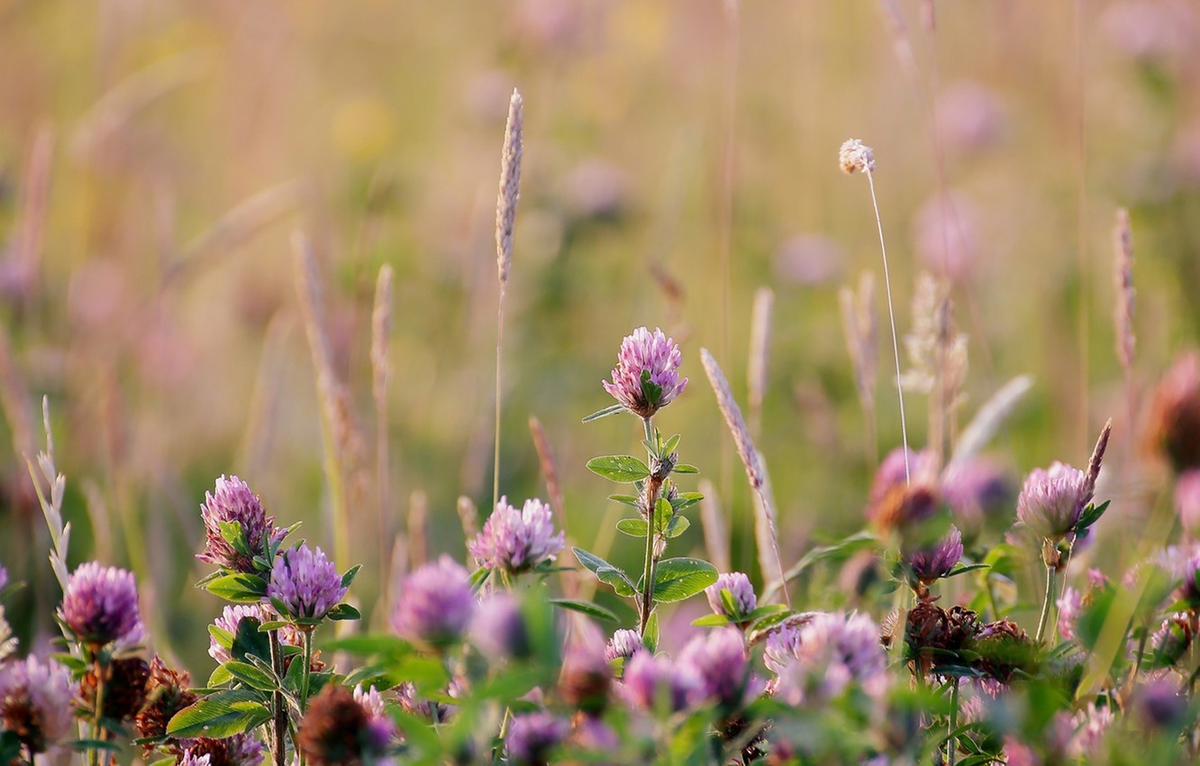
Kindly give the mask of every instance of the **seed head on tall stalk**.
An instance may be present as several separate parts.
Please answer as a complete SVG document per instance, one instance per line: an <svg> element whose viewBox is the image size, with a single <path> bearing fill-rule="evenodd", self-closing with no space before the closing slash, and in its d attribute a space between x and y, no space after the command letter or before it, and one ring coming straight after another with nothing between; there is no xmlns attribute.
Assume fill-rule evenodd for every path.
<svg viewBox="0 0 1200 766"><path fill-rule="evenodd" d="M497 336L494 457L493 474L493 508L499 500L499 470L501 403L501 371L505 294L512 261L513 233L519 193L522 154L523 102L519 92L514 89L510 102L501 159L501 169L498 191L496 221L497 268L499 286Z"/></svg>

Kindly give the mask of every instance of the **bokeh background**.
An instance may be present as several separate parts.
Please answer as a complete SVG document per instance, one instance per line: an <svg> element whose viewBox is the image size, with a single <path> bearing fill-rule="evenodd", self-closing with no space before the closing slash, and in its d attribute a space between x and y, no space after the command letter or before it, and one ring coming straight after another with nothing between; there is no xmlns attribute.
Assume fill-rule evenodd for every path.
<svg viewBox="0 0 1200 766"><path fill-rule="evenodd" d="M244 477L283 524L304 521L303 537L333 549L316 382L297 289L294 232L309 236L321 279L331 364L345 391L352 561L366 564L354 590L370 624L381 625L383 584L412 562L444 552L465 557L457 498L491 504L497 286L493 228L500 148L510 91L525 98L525 155L505 328L500 488L513 501L546 493L528 422L536 415L557 461L571 538L637 570L638 546L612 541L612 487L582 467L592 455L639 451L640 426L625 416L582 426L581 417L612 402L601 389L623 336L639 325L660 326L682 345L689 390L658 417L664 431L683 433L682 458L701 467L729 524L734 564L758 577L749 491L699 361L700 347L713 352L745 406L752 300L762 286L775 295L760 440L776 488L784 562L860 526L874 459L900 443L876 229L866 178L840 173L836 150L850 136L875 147L880 214L889 246L899 332L908 332L914 279L924 269L948 279L971 358L963 420L1009 378L1029 372L1035 385L992 448L1013 479L1056 458L1082 465L1105 418L1117 419L1108 496L1154 497L1155 473L1141 462L1132 414L1174 354L1195 340L1200 312L1200 8L1188 0L1044 3L865 0L770 2L550 0L415 2L292 0L0 0L0 399L7 438L0 439L0 562L28 586L12 596L8 615L26 642L51 637L58 589L45 558L48 538L25 462L44 446L39 401L48 396L59 469L66 474L72 562L97 557L138 571L153 645L206 677L206 625L221 605L192 586L202 575L199 503L222 472ZM838 308L838 291L868 269L877 273L879 443L869 445ZM1112 221L1117 205L1131 208L1136 241L1137 335L1132 407L1114 349ZM381 496L369 350L376 273L386 263L395 270L387 411L387 494ZM911 442L925 443L925 401L908 397ZM705 555L699 523L676 549ZM427 539L404 534L415 512Z"/></svg>

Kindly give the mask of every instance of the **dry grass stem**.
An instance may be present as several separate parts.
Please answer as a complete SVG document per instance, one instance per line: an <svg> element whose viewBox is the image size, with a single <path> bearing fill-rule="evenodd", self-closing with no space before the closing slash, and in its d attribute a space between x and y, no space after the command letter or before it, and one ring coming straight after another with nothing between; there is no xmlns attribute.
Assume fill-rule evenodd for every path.
<svg viewBox="0 0 1200 766"><path fill-rule="evenodd" d="M1128 212L1125 208L1119 208L1116 212L1113 233L1115 264L1114 274L1116 294L1115 310L1116 350L1119 361L1127 373L1131 372L1136 340L1133 327L1135 296L1133 280L1133 238L1131 224Z"/></svg>
<svg viewBox="0 0 1200 766"><path fill-rule="evenodd" d="M50 564L61 587L65 591L70 571L67 562L71 528L70 523L63 523L62 506L65 489L65 476L57 471L49 410L48 397L43 397L42 407L46 449L37 455L37 468L26 455L26 463L35 488L36 494L50 533L52 546L49 556Z"/></svg>
<svg viewBox="0 0 1200 766"><path fill-rule="evenodd" d="M14 262L16 270L16 283L11 286L15 294L26 300L30 297L37 281L43 252L43 239L54 144L54 131L48 124L38 130L21 178L19 207Z"/></svg>
<svg viewBox="0 0 1200 766"><path fill-rule="evenodd" d="M786 601L790 607L790 597L787 591L778 543L776 527L776 507L765 462L755 446L744 419L721 368L708 350L701 348L702 363L717 399L718 406L734 439L735 446L744 466L756 500L756 523L755 528L759 562L765 583L778 582Z"/></svg>
<svg viewBox="0 0 1200 766"><path fill-rule="evenodd" d="M704 496L700 503L700 513L706 549L710 560L720 572L728 572L732 570L729 533L717 495L715 486L707 479L701 479L698 489Z"/></svg>
<svg viewBox="0 0 1200 766"><path fill-rule="evenodd" d="M839 294L840 307L846 341L854 372L856 392L864 412L867 431L866 448L869 465L875 466L878 456L875 392L877 382L878 360L878 330L874 304L874 275L868 271L860 275L857 292L849 287L843 287Z"/></svg>
<svg viewBox="0 0 1200 766"><path fill-rule="evenodd" d="M551 506L556 516L560 528L569 539L563 491L556 460L540 421L534 416L529 417L529 426ZM576 597L579 585L572 572L561 571L560 578L564 593L569 598ZM562 555L573 559L569 544Z"/></svg>
<svg viewBox="0 0 1200 766"><path fill-rule="evenodd" d="M761 422L763 405L767 383L771 322L774 300L774 294L769 288L763 287L756 291L753 307L749 357L747 370L748 388L748 405L752 435L761 435Z"/></svg>
<svg viewBox="0 0 1200 766"><path fill-rule="evenodd" d="M372 315L371 355L372 379L372 391L375 413L376 500L377 530L379 541L379 561L381 569L387 561L388 519L388 510L390 506L390 468L388 387L390 368L390 343L394 297L393 288L393 268L385 263L378 272Z"/></svg>
<svg viewBox="0 0 1200 766"><path fill-rule="evenodd" d="M1027 375L1021 375L1011 380L998 390L981 406L972 420L959 436L950 463L954 463L966 460L974 456L991 440L1014 411L1016 406L1033 385L1033 378Z"/></svg>
<svg viewBox="0 0 1200 766"><path fill-rule="evenodd" d="M292 331L294 322L292 317L280 311L273 316L267 326L257 375L247 414L238 463L242 476L261 476L271 451L278 421L283 389L285 348Z"/></svg>
<svg viewBox="0 0 1200 766"><path fill-rule="evenodd" d="M349 527L350 483L356 458L361 450L362 440L353 421L349 392L334 371L324 304L323 283L310 242L303 234L297 233L293 240L296 252L297 287L316 380L317 395L321 413L321 427L326 477L329 484L331 521L336 559L341 565L349 561Z"/></svg>
<svg viewBox="0 0 1200 766"><path fill-rule="evenodd" d="M29 409L29 396L23 379L20 372L20 366L14 356L8 331L4 325L0 324L0 403L10 427L14 454L19 455L31 455L35 448L34 424Z"/></svg>
<svg viewBox="0 0 1200 766"><path fill-rule="evenodd" d="M954 325L949 285L927 273L918 276L913 303L913 330L906 337L906 349L910 358L909 369L902 378L902 386L929 395L929 444L934 453L936 465L941 466L948 432L953 434L955 413L964 401L962 390L965 384L967 368L967 339L965 334L957 333Z"/></svg>
<svg viewBox="0 0 1200 766"><path fill-rule="evenodd" d="M415 569L425 564L428 560L428 545L427 538L428 516L428 498L426 492L420 488L410 493L407 517L408 556L410 566Z"/></svg>
<svg viewBox="0 0 1200 766"><path fill-rule="evenodd" d="M473 500L465 495L457 498L456 509L460 520L465 540L469 541L478 535L480 527L478 510Z"/></svg>
<svg viewBox="0 0 1200 766"><path fill-rule="evenodd" d="M499 500L500 444L502 401L502 357L505 295L512 262L514 225L519 194L522 152L523 102L519 92L514 89L510 102L501 159L501 170L497 197L496 228L497 268L499 287L497 322L494 449L493 456L493 508Z"/></svg>

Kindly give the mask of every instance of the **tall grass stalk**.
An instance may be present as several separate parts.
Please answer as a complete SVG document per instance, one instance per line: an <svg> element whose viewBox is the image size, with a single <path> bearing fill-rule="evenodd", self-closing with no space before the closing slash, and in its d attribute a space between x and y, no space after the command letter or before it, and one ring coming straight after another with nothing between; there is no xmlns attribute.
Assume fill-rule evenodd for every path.
<svg viewBox="0 0 1200 766"><path fill-rule="evenodd" d="M750 349L747 371L749 420L751 434L756 438L761 437L762 412L766 389L772 315L774 302L774 294L769 288L763 287L756 291L753 307L751 328Z"/></svg>
<svg viewBox="0 0 1200 766"><path fill-rule="evenodd" d="M504 313L506 287L511 267L513 250L513 231L518 200L521 169L523 117L523 101L518 91L514 89L510 102L501 159L501 168L497 200L496 224L497 269L499 286L497 328L495 397L495 420L492 509L499 501L500 441L502 402L502 360Z"/></svg>
<svg viewBox="0 0 1200 766"><path fill-rule="evenodd" d="M377 278L372 318L371 358L372 374L372 390L375 412L376 504L379 566L381 573L386 569L389 545L388 512L390 505L390 467L388 389L390 366L390 341L393 305L393 268L386 263L380 268ZM387 596L387 578L381 577L382 586L381 603L389 603Z"/></svg>
<svg viewBox="0 0 1200 766"><path fill-rule="evenodd" d="M1116 210L1113 234L1114 256L1114 281L1115 291L1114 320L1117 357L1124 371L1128 412L1127 417L1130 424L1134 422L1136 403L1132 372L1136 338L1134 330L1134 314L1135 292L1133 281L1133 235L1129 213L1124 207Z"/></svg>

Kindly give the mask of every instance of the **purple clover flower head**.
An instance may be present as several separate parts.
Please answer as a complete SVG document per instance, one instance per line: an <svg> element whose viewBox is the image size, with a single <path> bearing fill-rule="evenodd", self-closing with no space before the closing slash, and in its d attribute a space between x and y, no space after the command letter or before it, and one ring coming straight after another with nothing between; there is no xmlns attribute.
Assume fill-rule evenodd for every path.
<svg viewBox="0 0 1200 766"><path fill-rule="evenodd" d="M1156 558L1157 565L1172 578L1181 583L1176 595L1180 599L1186 601L1192 608L1200 606L1200 585L1196 582L1200 574L1200 542L1189 545L1171 546L1159 552Z"/></svg>
<svg viewBox="0 0 1200 766"><path fill-rule="evenodd" d="M113 567L105 567L95 561L79 565L69 578L60 610L60 618L81 642L96 647L116 642L125 645L139 642L143 637L144 631L140 617L136 579L132 572Z"/></svg>
<svg viewBox="0 0 1200 766"><path fill-rule="evenodd" d="M214 620L213 626L229 633L236 637L242 620L247 619L254 621L254 630L263 623L277 619L272 612L260 604L237 604L225 606L220 616ZM302 636L294 626L288 625L278 629L279 640L284 644L291 646L302 646ZM233 658L228 650L224 647L210 633L210 645L208 653L218 664L223 664Z"/></svg>
<svg viewBox="0 0 1200 766"><path fill-rule="evenodd" d="M224 759L218 759L229 766L259 766L264 759L264 744L259 738L250 733L240 733L218 740L223 746ZM206 755L194 757L210 757Z"/></svg>
<svg viewBox="0 0 1200 766"><path fill-rule="evenodd" d="M432 646L447 646L460 640L470 623L475 607L475 599L470 585L468 572L446 554L436 562L424 565L407 576L402 584L401 595L392 616L392 627L401 637Z"/></svg>
<svg viewBox="0 0 1200 766"><path fill-rule="evenodd" d="M1085 472L1055 461L1049 469L1034 469L1027 477L1017 503L1017 516L1021 523L1043 538L1057 540L1073 532L1078 524L1085 508L1092 498L1092 490Z"/></svg>
<svg viewBox="0 0 1200 766"><path fill-rule="evenodd" d="M8 580L8 574L6 569L2 566L0 566L0 590L3 590L7 584Z"/></svg>
<svg viewBox="0 0 1200 766"><path fill-rule="evenodd" d="M756 609L757 605L756 595L747 575L740 572L733 572L720 575L714 584L704 590L709 604L715 614L724 616L734 622L744 621L747 616ZM735 611L731 614L722 598L722 590L729 591Z"/></svg>
<svg viewBox="0 0 1200 766"><path fill-rule="evenodd" d="M786 625L768 634L764 650L764 663L768 669L777 675L781 674L783 670L789 663L797 658L797 651L800 641L800 631L798 627L793 625Z"/></svg>
<svg viewBox="0 0 1200 766"><path fill-rule="evenodd" d="M236 572L253 573L256 569L253 559L255 555L265 556L267 543L279 543L286 532L273 526L274 516L267 516L260 500L241 479L235 476L222 476L217 479L213 493L205 493L205 501L200 508L206 534L205 549L196 557L201 560ZM221 522L239 524L250 553L238 552L222 535Z"/></svg>
<svg viewBox="0 0 1200 766"><path fill-rule="evenodd" d="M790 704L818 704L838 698L850 685L857 685L874 698L886 689L886 655L879 639L879 628L871 618L857 613L821 613L801 627L794 660L785 666L779 676L776 688L777 697Z"/></svg>
<svg viewBox="0 0 1200 766"><path fill-rule="evenodd" d="M1188 699L1181 688L1179 683L1168 676L1162 676L1150 681L1136 692L1134 709L1146 730L1168 732L1176 735L1186 719L1188 710Z"/></svg>
<svg viewBox="0 0 1200 766"><path fill-rule="evenodd" d="M1076 624L1084 608L1083 597L1081 592L1071 587L1066 587L1056 603L1058 610L1058 630L1062 639L1069 641L1076 639Z"/></svg>
<svg viewBox="0 0 1200 766"><path fill-rule="evenodd" d="M294 548L282 551L275 561L267 591L268 598L281 604L285 612L283 616L296 620L321 620L346 596L348 588L342 585L342 577L320 548L313 550L306 545L301 545Z"/></svg>
<svg viewBox="0 0 1200 766"><path fill-rule="evenodd" d="M70 671L53 660L41 661L32 655L24 660L15 660L0 664L0 729L16 733L22 744L32 753L44 752L73 731L74 696L78 687L72 681Z"/></svg>
<svg viewBox="0 0 1200 766"><path fill-rule="evenodd" d="M646 327L639 327L622 341L617 365L611 372L612 382L602 381L603 388L628 410L643 418L649 418L676 398L685 389L688 379L679 377L678 372L682 359L679 347L658 328L651 334ZM648 385L643 385L643 375L648 377Z"/></svg>
<svg viewBox="0 0 1200 766"><path fill-rule="evenodd" d="M396 728L391 718L388 714L380 692L373 685L365 691L360 683L353 691L353 698L366 712L368 717L364 732L364 747L377 755L381 755L387 752L397 734Z"/></svg>
<svg viewBox="0 0 1200 766"><path fill-rule="evenodd" d="M1110 706L1098 706L1090 701L1086 707L1078 711L1071 720L1074 732L1068 747L1068 754L1074 758L1098 755L1104 735L1115 720L1115 714Z"/></svg>
<svg viewBox="0 0 1200 766"><path fill-rule="evenodd" d="M469 551L480 565L513 573L527 571L546 561L552 561L564 545L564 534L560 531L556 535L551 507L537 499L526 500L521 511L512 506L502 497L480 533L469 545Z"/></svg>
<svg viewBox="0 0 1200 766"><path fill-rule="evenodd" d="M622 689L626 700L633 707L649 711L657 711L661 702L670 712L677 712L688 708L703 698L704 686L703 680L692 665L677 665L665 656L656 656L647 651L639 651L627 660L624 668Z"/></svg>
<svg viewBox="0 0 1200 766"><path fill-rule="evenodd" d="M908 554L906 564L917 581L926 586L947 575L959 562L963 554L963 547L961 534L957 528L952 525L948 533L931 547L923 548Z"/></svg>
<svg viewBox="0 0 1200 766"><path fill-rule="evenodd" d="M550 757L567 736L570 728L568 722L547 712L541 711L513 717L505 743L505 752L508 763L518 766L544 766L551 763Z"/></svg>
<svg viewBox="0 0 1200 766"><path fill-rule="evenodd" d="M604 751L611 752L616 751L620 746L620 741L613 729L601 719L590 716L583 716L578 722L572 738L575 745L587 751L596 753Z"/></svg>
<svg viewBox="0 0 1200 766"><path fill-rule="evenodd" d="M179 766L211 766L211 754L207 753L200 754L189 748L183 754L179 762Z"/></svg>
<svg viewBox="0 0 1200 766"><path fill-rule="evenodd" d="M1192 469L1183 473L1177 481L1174 494L1175 506L1186 538L1193 540L1200 538L1200 469Z"/></svg>
<svg viewBox="0 0 1200 766"><path fill-rule="evenodd" d="M471 621L470 632L472 643L489 659L495 661L512 657L518 658L527 657L531 650L530 641L524 618L517 600L508 592L497 592L481 601Z"/></svg>
<svg viewBox="0 0 1200 766"><path fill-rule="evenodd" d="M905 461L905 447L897 447L888 453L878 466L869 491L869 509L875 509L890 492L906 486ZM916 451L908 449L909 477L914 481L932 479L931 473L935 470L932 451L926 450ZM868 515L874 515L869 511Z"/></svg>
<svg viewBox="0 0 1200 766"><path fill-rule="evenodd" d="M942 495L959 525L970 535L978 533L988 519L1003 509L1010 508L1014 490L1007 474L1000 467L985 459L973 458L960 462L953 462L942 477Z"/></svg>
<svg viewBox="0 0 1200 766"><path fill-rule="evenodd" d="M619 657L627 661L637 653L647 651L642 638L635 630L625 629L617 629L611 639L606 643L604 656L606 660L611 662Z"/></svg>
<svg viewBox="0 0 1200 766"><path fill-rule="evenodd" d="M739 628L727 626L693 638L682 650L678 662L680 666L691 667L702 682L702 697L727 708L739 707L750 702L763 691L764 684L752 675L743 637Z"/></svg>

